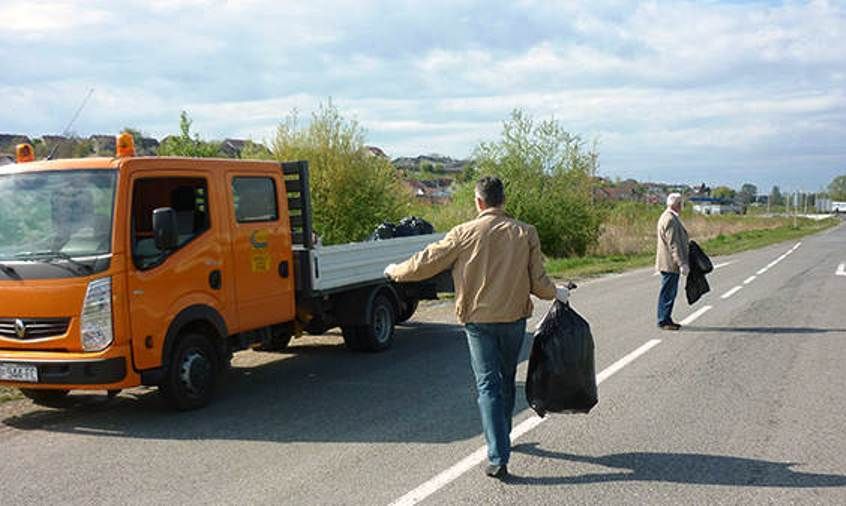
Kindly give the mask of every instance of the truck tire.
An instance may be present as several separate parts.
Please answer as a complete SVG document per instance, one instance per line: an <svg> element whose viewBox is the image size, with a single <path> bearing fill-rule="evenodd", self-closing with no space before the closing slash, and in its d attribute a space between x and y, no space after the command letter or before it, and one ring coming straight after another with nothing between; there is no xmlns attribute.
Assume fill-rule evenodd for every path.
<svg viewBox="0 0 846 506"><path fill-rule="evenodd" d="M419 300L415 299L410 299L412 300L405 301L405 309L398 315L397 319L397 323L402 323L410 319L414 314L418 308Z"/></svg>
<svg viewBox="0 0 846 506"><path fill-rule="evenodd" d="M159 386L160 393L170 406L178 410L189 410L196 409L206 406L212 398L216 384L219 370L215 348L206 336L194 333L186 333L176 344L163 379Z"/></svg>
<svg viewBox="0 0 846 506"><path fill-rule="evenodd" d="M377 295L370 310L370 320L366 325L346 326L342 327L345 344L350 349L354 351L361 351L378 352L389 348L392 344L396 319L396 310L390 300L383 295Z"/></svg>
<svg viewBox="0 0 846 506"><path fill-rule="evenodd" d="M69 401L67 398L70 390L51 390L29 389L24 388L20 390L23 395L31 400L37 405L54 408L60 408L67 407Z"/></svg>
<svg viewBox="0 0 846 506"><path fill-rule="evenodd" d="M358 333L360 326L342 326L341 328L345 346L352 351L363 351L363 347L358 337Z"/></svg>

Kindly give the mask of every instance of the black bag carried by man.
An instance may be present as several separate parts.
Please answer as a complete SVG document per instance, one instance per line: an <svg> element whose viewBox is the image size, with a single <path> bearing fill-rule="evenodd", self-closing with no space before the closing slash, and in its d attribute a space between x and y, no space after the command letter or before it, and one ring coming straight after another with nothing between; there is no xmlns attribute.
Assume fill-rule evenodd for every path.
<svg viewBox="0 0 846 506"><path fill-rule="evenodd" d="M556 300L536 331L530 357L526 385L526 398L531 408L542 418L547 412L562 413L588 413L598 401L594 357L594 343L589 323L567 304Z"/></svg>
<svg viewBox="0 0 846 506"><path fill-rule="evenodd" d="M710 291L710 287L705 276L713 270L713 265L710 259L695 241L690 241L689 246L689 251L690 271L686 280L685 289L687 301L691 305L698 301L704 295Z"/></svg>

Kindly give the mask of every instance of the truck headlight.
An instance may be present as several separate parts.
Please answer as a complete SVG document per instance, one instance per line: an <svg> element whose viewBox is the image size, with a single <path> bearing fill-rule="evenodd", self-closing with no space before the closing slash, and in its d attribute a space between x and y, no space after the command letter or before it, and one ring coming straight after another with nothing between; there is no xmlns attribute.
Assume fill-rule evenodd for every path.
<svg viewBox="0 0 846 506"><path fill-rule="evenodd" d="M110 345L113 340L112 301L111 278L102 278L89 282L81 316L81 336L83 351L101 351Z"/></svg>

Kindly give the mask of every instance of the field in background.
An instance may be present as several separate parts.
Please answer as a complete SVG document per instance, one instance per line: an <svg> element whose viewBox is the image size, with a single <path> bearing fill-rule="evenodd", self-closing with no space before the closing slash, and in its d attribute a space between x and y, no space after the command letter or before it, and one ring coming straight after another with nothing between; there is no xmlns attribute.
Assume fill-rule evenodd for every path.
<svg viewBox="0 0 846 506"><path fill-rule="evenodd" d="M809 235L839 224L840 220L836 218L817 220L798 218L794 227L792 217L733 216L704 216L685 213L682 217L691 239L697 241L709 256L727 255ZM628 269L648 266L654 264L656 241L655 225L659 212L653 217L636 216L632 217L619 216L611 218L609 226L604 230L599 242L592 254L584 257L557 259L549 259L546 264L547 272L554 277L568 279L578 279L606 273L621 272Z"/></svg>

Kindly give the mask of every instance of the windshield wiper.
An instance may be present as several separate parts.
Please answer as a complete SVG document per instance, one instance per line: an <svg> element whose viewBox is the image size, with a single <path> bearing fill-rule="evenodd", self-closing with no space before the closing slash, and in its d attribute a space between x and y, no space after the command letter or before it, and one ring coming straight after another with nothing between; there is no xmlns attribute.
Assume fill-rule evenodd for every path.
<svg viewBox="0 0 846 506"><path fill-rule="evenodd" d="M45 250L46 251L28 252L23 252L15 255L16 258L45 261L49 263L53 263L57 260L63 260L74 266L80 270L76 273L85 274L89 274L93 273L93 268L89 265L78 261L66 253L57 251Z"/></svg>
<svg viewBox="0 0 846 506"><path fill-rule="evenodd" d="M14 278L20 280L22 279L15 269L2 263L0 263L0 270L2 270L5 274L11 278Z"/></svg>

